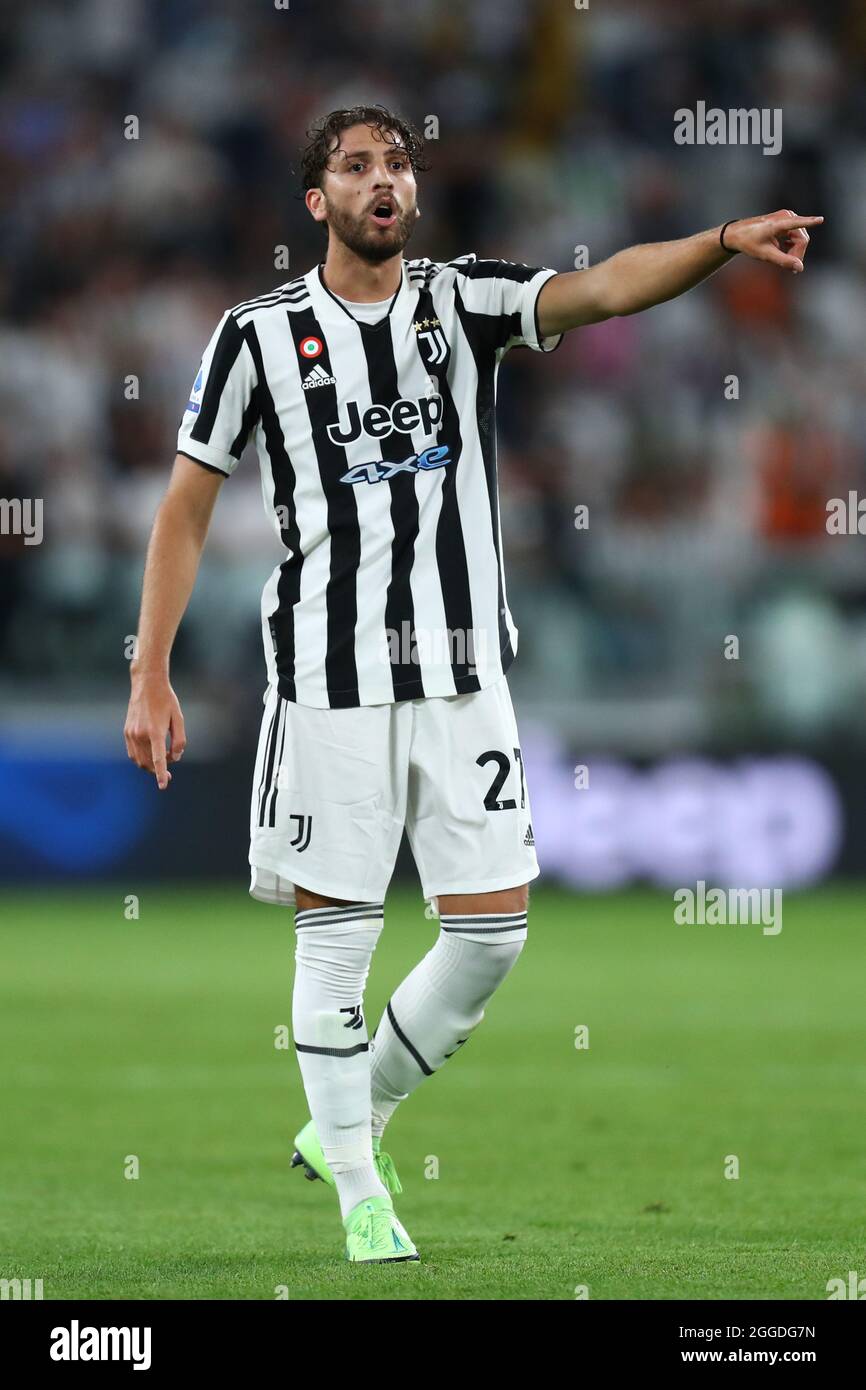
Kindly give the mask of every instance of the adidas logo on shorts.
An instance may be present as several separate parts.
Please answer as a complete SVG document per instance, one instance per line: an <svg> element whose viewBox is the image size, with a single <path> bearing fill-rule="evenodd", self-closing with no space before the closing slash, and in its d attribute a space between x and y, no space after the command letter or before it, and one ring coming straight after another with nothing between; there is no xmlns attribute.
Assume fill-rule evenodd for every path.
<svg viewBox="0 0 866 1390"><path fill-rule="evenodd" d="M523 840L524 845L534 847L535 843L533 831L531 823L529 823Z"/></svg>
<svg viewBox="0 0 866 1390"><path fill-rule="evenodd" d="M317 364L304 379L302 385L304 390L308 390L325 385L335 385L336 381L334 377L328 374L322 366Z"/></svg>

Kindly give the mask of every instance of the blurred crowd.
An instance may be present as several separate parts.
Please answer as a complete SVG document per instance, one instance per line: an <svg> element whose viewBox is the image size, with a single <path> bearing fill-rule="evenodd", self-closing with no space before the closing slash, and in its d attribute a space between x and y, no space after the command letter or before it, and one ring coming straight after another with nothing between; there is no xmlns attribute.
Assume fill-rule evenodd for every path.
<svg viewBox="0 0 866 1390"><path fill-rule="evenodd" d="M406 253L442 260L467 251L570 270L585 246L591 264L631 243L682 236L737 216L788 207L826 216L800 278L737 259L703 286L667 306L570 334L553 356L513 351L500 372L500 465L509 598L522 635L514 682L520 698L562 709L616 708L623 695L716 710L718 727L810 737L856 726L866 689L866 537L827 535L827 499L866 492L866 12L860 0L799 4L794 0L612 0L582 9L566 0L78 0L43 0L0 17L0 238L0 496L44 499L44 543L0 534L0 682L4 689L98 690L125 678L125 640L134 632L145 542L174 454L177 425L204 346L224 309L305 271L323 256L323 240L298 197L297 150L315 116L358 101L384 102L433 132L419 196L424 215ZM194 601L178 642L175 670L200 691L263 681L257 601L279 550L264 518L257 464L251 450L221 494ZM784 142L778 156L754 146L690 146L674 143L674 111L706 106L782 109ZM728 636L740 638L739 660L724 656ZM290 268L274 268L284 246Z"/></svg>

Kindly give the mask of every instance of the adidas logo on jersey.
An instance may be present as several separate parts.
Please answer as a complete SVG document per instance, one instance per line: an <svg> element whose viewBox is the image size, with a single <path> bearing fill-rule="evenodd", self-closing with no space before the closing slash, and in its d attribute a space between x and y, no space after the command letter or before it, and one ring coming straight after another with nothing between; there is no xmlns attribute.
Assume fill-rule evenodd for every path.
<svg viewBox="0 0 866 1390"><path fill-rule="evenodd" d="M326 370L322 366L317 364L304 379L302 385L304 390L308 390L327 385L335 385L336 381L334 377L328 374Z"/></svg>
<svg viewBox="0 0 866 1390"><path fill-rule="evenodd" d="M529 823L523 840L524 845L534 847L535 843L533 831L531 823Z"/></svg>

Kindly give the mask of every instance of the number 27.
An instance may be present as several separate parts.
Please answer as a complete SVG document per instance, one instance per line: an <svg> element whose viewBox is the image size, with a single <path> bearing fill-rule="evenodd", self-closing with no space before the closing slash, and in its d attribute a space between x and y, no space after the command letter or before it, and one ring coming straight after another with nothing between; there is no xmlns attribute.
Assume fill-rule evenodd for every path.
<svg viewBox="0 0 866 1390"><path fill-rule="evenodd" d="M481 768L491 761L497 764L497 772L484 798L484 807L490 811L496 811L516 809L517 804L514 798L499 799L499 794L511 769L511 762L507 754L498 750L488 750L480 755L475 761ZM513 753L520 770L520 806L525 809L525 785L523 761L520 748L515 746Z"/></svg>

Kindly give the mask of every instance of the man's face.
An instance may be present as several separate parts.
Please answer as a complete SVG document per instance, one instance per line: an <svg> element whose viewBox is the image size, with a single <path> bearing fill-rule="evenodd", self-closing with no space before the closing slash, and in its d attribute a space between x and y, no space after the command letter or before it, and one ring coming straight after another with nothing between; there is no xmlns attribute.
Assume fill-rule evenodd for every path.
<svg viewBox="0 0 866 1390"><path fill-rule="evenodd" d="M389 143L376 128L360 124L346 129L333 149L320 188L307 191L307 206L317 219L327 221L329 230L358 256L372 263L380 263L399 253L407 243L418 217L415 179L409 158L401 145Z"/></svg>

